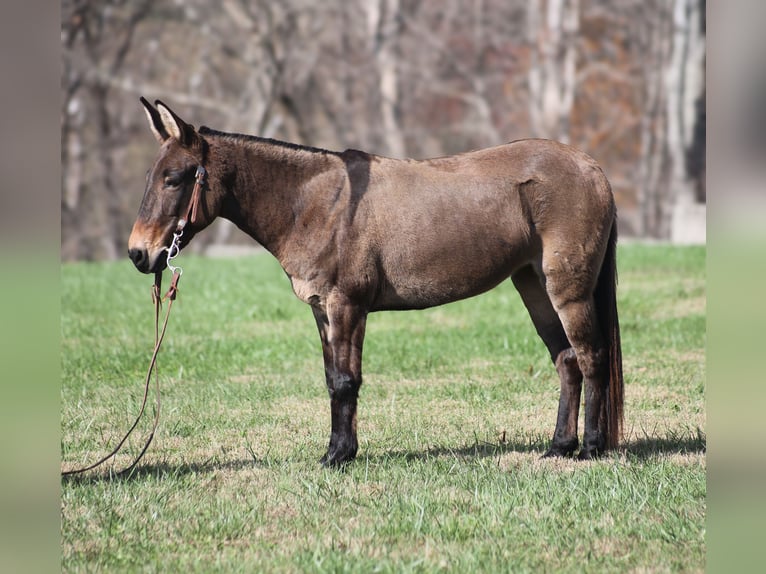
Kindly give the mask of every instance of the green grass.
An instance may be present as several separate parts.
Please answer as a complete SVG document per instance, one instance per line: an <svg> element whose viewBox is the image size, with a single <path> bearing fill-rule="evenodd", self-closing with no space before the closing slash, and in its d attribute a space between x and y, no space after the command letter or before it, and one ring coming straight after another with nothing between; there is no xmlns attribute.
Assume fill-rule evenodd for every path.
<svg viewBox="0 0 766 574"><path fill-rule="evenodd" d="M360 454L344 471L325 470L317 464L329 438L329 410L318 338L310 310L293 296L286 278L270 255L220 261L182 256L185 271L160 362L162 421L158 435L138 469L128 478L112 478L107 470L62 483L62 565L64 571L313 572L551 572L702 571L705 567L706 464L705 407L705 249L633 244L619 248L620 306L626 379L626 442L623 450L594 463L540 459L553 432L559 381L510 281L481 297L428 311L374 314L369 318L365 348L365 378L359 408ZM119 439L139 409L144 373L152 345L151 278L137 274L128 262L72 265L62 266L62 466L69 468L95 459ZM138 437L117 465L127 463L142 444Z"/></svg>

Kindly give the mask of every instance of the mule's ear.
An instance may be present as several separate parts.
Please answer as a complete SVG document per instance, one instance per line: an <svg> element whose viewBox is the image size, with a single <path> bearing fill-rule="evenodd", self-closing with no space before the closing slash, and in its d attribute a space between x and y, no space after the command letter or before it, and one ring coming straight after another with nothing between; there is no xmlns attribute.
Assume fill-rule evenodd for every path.
<svg viewBox="0 0 766 574"><path fill-rule="evenodd" d="M183 140L183 136L185 123L172 112L164 103L156 99L155 104L159 113L163 125L166 131L179 142Z"/></svg>
<svg viewBox="0 0 766 574"><path fill-rule="evenodd" d="M149 121L149 125L151 130L159 142L162 143L170 137L170 136L163 124L159 111L150 104L145 98L141 97L140 100L144 107L145 112Z"/></svg>
<svg viewBox="0 0 766 574"><path fill-rule="evenodd" d="M191 146L194 142L197 136L196 132L193 126L185 122L164 104L161 100L156 100L155 103L165 130L168 133L180 143L186 146Z"/></svg>

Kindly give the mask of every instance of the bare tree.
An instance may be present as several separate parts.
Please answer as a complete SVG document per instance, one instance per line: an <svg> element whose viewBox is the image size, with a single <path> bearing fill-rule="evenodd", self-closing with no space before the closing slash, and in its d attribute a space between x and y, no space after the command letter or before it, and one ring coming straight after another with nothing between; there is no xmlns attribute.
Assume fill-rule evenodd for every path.
<svg viewBox="0 0 766 574"><path fill-rule="evenodd" d="M695 130L698 110L696 103L704 91L705 48L704 43L704 0L676 0L673 9L673 47L672 54L665 76L665 88L667 92L668 146L671 166L670 171L669 196L663 204L673 210L673 226L683 225L683 215L697 200L697 182L691 172L689 159L693 149L699 142L699 133ZM669 236L674 230L668 228L668 223L664 221L660 232L663 237Z"/></svg>
<svg viewBox="0 0 766 574"><path fill-rule="evenodd" d="M570 142L570 118L572 111L576 86L577 36L579 30L580 8L579 0L529 0L528 15L529 42L532 48L532 57L529 69L529 90L530 116L534 134L538 136L558 139L566 143Z"/></svg>
<svg viewBox="0 0 766 574"><path fill-rule="evenodd" d="M654 0L641 4L636 21L645 55L643 71L645 105L641 125L641 170L639 197L641 220L640 232L644 235L665 238L670 237L671 211L678 201L689 203L695 199L695 183L689 172L688 158L691 149L699 143L699 131L695 131L697 109L695 102L704 92L704 42L702 26L705 1L695 0Z"/></svg>
<svg viewBox="0 0 766 574"><path fill-rule="evenodd" d="M399 105L399 83L397 47L396 40L400 32L400 26L398 16L400 8L398 0L367 0L368 32L371 43L370 49L373 54L379 78L381 131L387 153L395 157L403 157L406 153L405 143L399 122L397 109Z"/></svg>
<svg viewBox="0 0 766 574"><path fill-rule="evenodd" d="M420 0L325 0L223 0L218 4L200 0L64 0L62 4L62 259L120 257L141 196L144 173L156 150L136 98L162 98L185 116L225 130L249 133L332 149L354 147L389 156L433 157L531 136L549 137L570 142L593 154L605 167L617 196L623 230L664 238L668 236L673 203L704 194L704 73L704 0L446 0L437 3ZM190 246L202 251L212 242L248 241L221 222Z"/></svg>
<svg viewBox="0 0 766 574"><path fill-rule="evenodd" d="M74 219L73 212L83 205L83 196L89 196L86 208L94 211L93 224L90 230L91 245L94 255L109 258L117 257L125 230L117 188L112 150L114 143L112 120L109 109L110 85L101 78L119 76L133 42L136 27L148 14L150 1L130 2L113 2L104 7L99 2L83 0L77 2L63 2L65 17L62 33L64 40L64 92L62 116L62 175L64 182L64 194L62 198L62 217L65 224ZM84 124L89 118L92 122L92 145L97 161L85 162ZM81 93L84 85L88 85L87 93Z"/></svg>

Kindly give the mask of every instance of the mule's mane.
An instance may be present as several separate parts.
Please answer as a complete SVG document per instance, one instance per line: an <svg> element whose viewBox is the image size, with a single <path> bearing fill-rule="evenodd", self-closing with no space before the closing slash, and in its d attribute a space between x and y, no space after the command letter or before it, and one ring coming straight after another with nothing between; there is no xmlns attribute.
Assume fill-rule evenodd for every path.
<svg viewBox="0 0 766 574"><path fill-rule="evenodd" d="M224 138L232 141L245 143L266 144L292 150L321 154L340 155L338 152L330 151L325 149L308 146L267 138L246 134L226 132L213 129L206 126L201 126L199 130L200 135L204 135Z"/></svg>

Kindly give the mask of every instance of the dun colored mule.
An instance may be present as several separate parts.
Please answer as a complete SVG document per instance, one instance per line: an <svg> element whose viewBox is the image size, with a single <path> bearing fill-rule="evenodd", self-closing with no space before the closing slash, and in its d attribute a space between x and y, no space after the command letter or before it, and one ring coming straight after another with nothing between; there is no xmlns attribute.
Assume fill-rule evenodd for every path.
<svg viewBox="0 0 766 574"><path fill-rule="evenodd" d="M228 219L275 255L289 278L296 296L312 308L321 339L332 420L329 445L321 463L337 466L355 458L358 449L356 423L357 400L362 378L362 351L368 312L426 308L481 294L511 276L560 377L561 392L553 441L545 456L572 456L578 448L578 418L582 385L585 389L584 435L578 458L589 459L619 445L623 411L623 377L616 295L616 211L610 185L596 161L572 147L547 140L529 139L453 156L420 161L391 159L355 150L335 152L189 125L158 100L154 106L142 98L152 131L160 144L159 155L148 174L145 193L129 241L129 257L141 272L162 271L173 234L182 227L181 248L218 216Z"/></svg>

